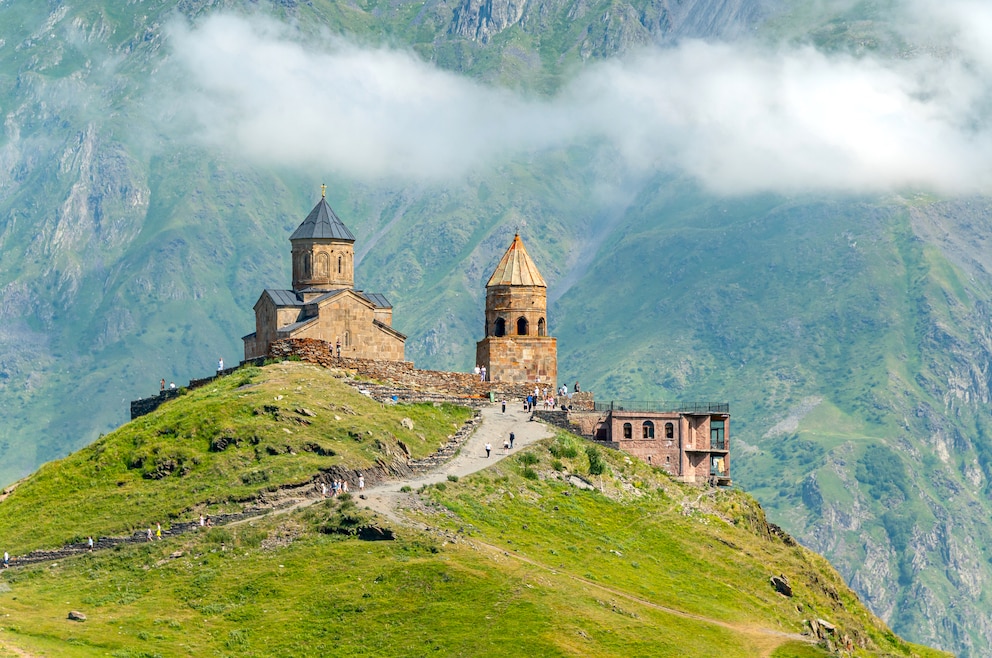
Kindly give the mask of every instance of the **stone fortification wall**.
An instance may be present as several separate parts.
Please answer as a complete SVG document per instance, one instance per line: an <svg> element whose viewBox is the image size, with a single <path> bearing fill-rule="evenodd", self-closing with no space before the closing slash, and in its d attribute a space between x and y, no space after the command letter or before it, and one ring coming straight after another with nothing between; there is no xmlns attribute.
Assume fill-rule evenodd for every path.
<svg viewBox="0 0 992 658"><path fill-rule="evenodd" d="M550 424L564 429L587 438L595 438L597 427L602 424L605 414L590 411L578 410L573 404L573 409L570 413L563 410L544 410L538 409L534 411L534 417Z"/></svg>
<svg viewBox="0 0 992 658"><path fill-rule="evenodd" d="M327 342L313 339L287 339L273 343L269 351L269 358L282 359L295 356L304 361L330 368L344 369L375 380L390 382L406 388L415 389L427 393L438 393L454 397L477 398L488 398L491 392L499 399L504 397L518 399L533 393L534 384L501 382L481 382L478 376L471 373L463 373L414 369L413 362L375 360L343 357L339 358L334 355L334 346Z"/></svg>
<svg viewBox="0 0 992 658"><path fill-rule="evenodd" d="M131 401L130 406L131 420L150 413L155 410L162 404L167 401L175 398L180 395L180 389L166 389L160 391L158 395L146 398ZM191 390L202 386L212 381L218 377L229 374L237 370L239 366L235 366L219 371L215 374L201 379L191 379L185 388Z"/></svg>

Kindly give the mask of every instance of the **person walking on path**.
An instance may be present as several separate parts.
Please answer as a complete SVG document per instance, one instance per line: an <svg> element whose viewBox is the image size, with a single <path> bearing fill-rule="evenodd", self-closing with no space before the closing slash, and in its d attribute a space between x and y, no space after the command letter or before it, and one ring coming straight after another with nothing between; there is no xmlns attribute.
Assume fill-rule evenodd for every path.
<svg viewBox="0 0 992 658"><path fill-rule="evenodd" d="M486 458L488 459L490 456L491 450L492 448L490 443L486 442L484 447L486 452Z"/></svg>
<svg viewBox="0 0 992 658"><path fill-rule="evenodd" d="M321 482L321 487L322 497L326 499L327 497L327 486L326 482Z"/></svg>
<svg viewBox="0 0 992 658"><path fill-rule="evenodd" d="M341 343L339 338L336 342L336 355L339 360L341 357Z"/></svg>
<svg viewBox="0 0 992 658"><path fill-rule="evenodd" d="M510 444L508 439L504 439L503 450L504 448L504 455L508 454L510 449Z"/></svg>
<svg viewBox="0 0 992 658"><path fill-rule="evenodd" d="M161 524L157 523L156 535L156 539L161 540L162 535L162 531Z"/></svg>
<svg viewBox="0 0 992 658"><path fill-rule="evenodd" d="M152 527L148 527L147 532L147 539L150 543L153 539L153 532L151 528Z"/></svg>
<svg viewBox="0 0 992 658"><path fill-rule="evenodd" d="M505 413L506 411L506 402L505 398L501 400L502 413Z"/></svg>
<svg viewBox="0 0 992 658"><path fill-rule="evenodd" d="M223 358L219 358L218 360L218 364L217 371L221 373L224 369L224 365Z"/></svg>
<svg viewBox="0 0 992 658"><path fill-rule="evenodd" d="M513 446L515 439L515 434L512 432L510 432L509 437L509 445L512 450Z"/></svg>
<svg viewBox="0 0 992 658"><path fill-rule="evenodd" d="M89 552L92 552L94 547L94 541L91 535L88 538L88 548Z"/></svg>
<svg viewBox="0 0 992 658"><path fill-rule="evenodd" d="M6 569L9 567L9 554L6 550L3 555L3 568Z"/></svg>
<svg viewBox="0 0 992 658"><path fill-rule="evenodd" d="M163 377L160 382L160 391L164 391L166 387L166 383Z"/></svg>
<svg viewBox="0 0 992 658"><path fill-rule="evenodd" d="M360 493L364 493L365 485L365 479L363 475L359 474L358 482L359 490Z"/></svg>

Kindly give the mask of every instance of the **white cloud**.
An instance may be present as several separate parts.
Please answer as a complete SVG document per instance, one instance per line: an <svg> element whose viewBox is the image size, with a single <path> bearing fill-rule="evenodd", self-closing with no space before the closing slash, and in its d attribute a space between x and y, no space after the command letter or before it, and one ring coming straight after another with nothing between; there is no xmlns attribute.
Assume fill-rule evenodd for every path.
<svg viewBox="0 0 992 658"><path fill-rule="evenodd" d="M992 68L992 7L966 0L939 4L917 0L907 7L907 32L922 42L956 45L893 60L822 53L808 46L772 48L751 43L684 42L677 47L645 50L624 58L589 65L553 99L533 100L434 68L408 52L364 48L340 39L319 50L282 25L220 14L171 30L172 56L183 82L169 92L197 119L196 137L271 163L335 169L354 176L444 179L521 154L596 140L619 153L628 167L637 170L663 169L687 173L717 192L828 190L860 192L920 187L948 193L992 192L992 131L990 127Z"/></svg>

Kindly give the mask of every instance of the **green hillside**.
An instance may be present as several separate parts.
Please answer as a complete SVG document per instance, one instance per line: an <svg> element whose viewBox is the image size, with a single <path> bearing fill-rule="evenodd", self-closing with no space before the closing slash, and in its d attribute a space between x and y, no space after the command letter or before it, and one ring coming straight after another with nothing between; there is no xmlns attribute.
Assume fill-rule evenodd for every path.
<svg viewBox="0 0 992 658"><path fill-rule="evenodd" d="M695 36L711 41L739 34L858 57L898 58L921 50L944 56L952 44L910 42L894 28L902 2L760 2L749 0L540 1L518 6L498 1L488 23L478 3L194 0L130 2L4 2L0 38L0 348L0 483L9 484L113 431L127 419L128 400L156 393L160 377L181 383L211 372L218 357L237 362L260 290L289 284L289 235L317 200L321 182L329 184L328 200L357 237L357 285L386 295L395 307L394 326L408 336L407 357L422 367L469 370L483 323L483 284L517 229L550 286L550 331L559 339L561 381L580 381L600 399L712 399L732 402L734 480L763 504L772 520L827 557L873 610L903 636L970 656L986 655L992 646L991 535L992 430L988 422L992 344L985 329L992 318L992 215L983 197L947 198L910 189L884 194L715 194L660 162L661 173L633 172L595 135L564 148L512 154L445 179L364 176L334 161L251 161L233 145L196 142L185 109L158 95L175 87L170 25L221 14L269 16L309 53L329 51L338 35L357 45L413 52L433 67L528 100L551 98L595 63ZM280 455L257 466L250 441L211 459L246 496L269 485L252 478L278 475ZM133 448L142 465L121 470L122 488L144 500L153 484L142 475L159 458ZM186 509L148 497L147 505L115 527L126 530ZM227 504L206 491L195 504L220 510ZM76 538L83 529L50 527L51 538ZM91 479L86 470L72 476L75 487Z"/></svg>
<svg viewBox="0 0 992 658"><path fill-rule="evenodd" d="M562 433L470 476L407 495L404 516L387 520L366 509L358 498L316 499L309 507L150 541L0 571L0 655L121 656L221 655L292 656L335 651L358 655L601 655L814 657L833 655L813 641L803 620L827 620L834 646L850 641L857 656L935 656L944 654L902 642L868 611L825 560L769 529L760 506L746 494L680 485L658 470ZM258 502L268 492L332 466L351 469L368 467L370 445L399 430L398 416L412 418L427 450L442 429L467 418L465 409L427 405L378 405L314 366L287 363L239 372L179 399L33 475L0 504L0 539L17 554L30 547L56 548L63 540L143 528L151 517L178 521ZM192 468L159 479L141 478L134 450L181 451ZM305 442L316 435L335 456L321 460L302 449L270 455L236 445L217 451L217 437L256 436L257 447ZM794 588L791 598L775 592L768 578L782 574ZM310 427L295 422L294 404L316 412ZM251 414L276 392L279 414ZM246 486L244 474L267 472L264 488ZM376 528L390 540L362 541L360 528ZM592 491L572 485L568 475L595 482ZM69 609L86 614L84 623L65 620ZM120 489L127 493L105 498L100 492Z"/></svg>

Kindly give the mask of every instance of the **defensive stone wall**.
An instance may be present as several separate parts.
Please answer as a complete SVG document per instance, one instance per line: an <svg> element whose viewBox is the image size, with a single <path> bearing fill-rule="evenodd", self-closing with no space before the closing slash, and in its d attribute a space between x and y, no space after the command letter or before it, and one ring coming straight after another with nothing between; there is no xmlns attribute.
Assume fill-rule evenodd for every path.
<svg viewBox="0 0 992 658"><path fill-rule="evenodd" d="M180 393L180 389L166 389L160 391L158 395L131 401L130 406L131 420L150 413L158 408L162 404L167 401L178 397ZM229 374L237 370L240 366L227 368L208 377L197 379L192 379L184 388L190 390L198 388L212 381L218 377Z"/></svg>
<svg viewBox="0 0 992 658"><path fill-rule="evenodd" d="M406 388L415 389L427 393L439 393L449 396L488 399L491 392L496 399L509 398L519 399L533 393L534 384L499 382L484 382L472 373L463 373L414 369L413 362L375 360L334 356L334 346L327 342L313 339L287 339L273 343L269 351L269 358L283 359L295 356L303 361L329 368L343 369L371 379L394 383Z"/></svg>

